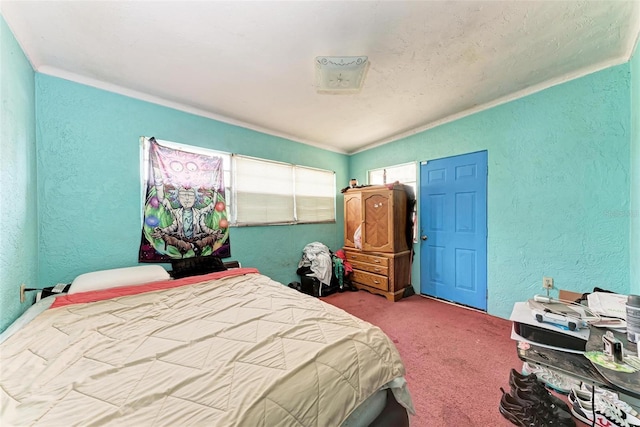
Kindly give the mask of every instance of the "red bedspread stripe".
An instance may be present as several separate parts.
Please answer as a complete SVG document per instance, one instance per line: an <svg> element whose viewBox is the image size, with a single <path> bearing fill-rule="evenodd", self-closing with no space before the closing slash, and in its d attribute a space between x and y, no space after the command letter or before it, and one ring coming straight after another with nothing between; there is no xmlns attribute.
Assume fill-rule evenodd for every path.
<svg viewBox="0 0 640 427"><path fill-rule="evenodd" d="M173 288L198 283L203 281L219 279L226 277L230 277L259 272L256 268L237 268L208 274L204 275L192 276L174 280L168 280L148 283L146 284L118 287L102 290L91 291L78 293L57 297L50 307L51 309L73 304L94 302L112 298L143 293L148 292Z"/></svg>

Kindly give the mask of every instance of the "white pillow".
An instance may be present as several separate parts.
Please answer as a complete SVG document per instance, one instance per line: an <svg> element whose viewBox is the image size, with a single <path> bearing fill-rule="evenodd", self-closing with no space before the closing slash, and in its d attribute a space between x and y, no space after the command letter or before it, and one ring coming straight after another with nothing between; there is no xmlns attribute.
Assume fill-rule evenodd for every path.
<svg viewBox="0 0 640 427"><path fill-rule="evenodd" d="M143 266L139 266L105 270L92 272L83 274L78 276L74 279L68 292L70 294L90 291L107 289L120 286L137 285L171 279L169 274L161 265L147 265Z"/></svg>

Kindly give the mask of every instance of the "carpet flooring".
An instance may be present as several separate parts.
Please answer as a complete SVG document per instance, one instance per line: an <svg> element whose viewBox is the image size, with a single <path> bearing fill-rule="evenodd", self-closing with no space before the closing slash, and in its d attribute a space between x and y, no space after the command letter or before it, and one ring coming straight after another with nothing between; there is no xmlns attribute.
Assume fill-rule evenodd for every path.
<svg viewBox="0 0 640 427"><path fill-rule="evenodd" d="M414 295L393 303L380 296L363 291L332 294L322 299L326 302L338 307L380 328L392 339L399 351L406 367L406 377L416 411L411 420L412 427L442 426L494 427L513 426L499 412L498 407L501 395L500 388L509 389L508 379L511 367L521 371L522 363L516 354L516 342L510 339L511 322L485 313L425 297Z"/></svg>

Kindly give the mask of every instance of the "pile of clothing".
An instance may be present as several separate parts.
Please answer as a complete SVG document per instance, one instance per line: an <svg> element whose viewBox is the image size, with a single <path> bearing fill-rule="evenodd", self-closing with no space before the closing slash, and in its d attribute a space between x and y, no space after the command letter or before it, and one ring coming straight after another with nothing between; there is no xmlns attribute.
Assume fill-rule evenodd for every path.
<svg viewBox="0 0 640 427"><path fill-rule="evenodd" d="M327 246L319 242L313 242L306 245L303 250L303 254L298 266L297 273L304 282L304 278L315 278L318 282L318 291L312 293L316 296L324 296L337 291L352 290L356 290L347 279L348 274L353 271L351 266L346 260L344 252L340 250L334 255Z"/></svg>

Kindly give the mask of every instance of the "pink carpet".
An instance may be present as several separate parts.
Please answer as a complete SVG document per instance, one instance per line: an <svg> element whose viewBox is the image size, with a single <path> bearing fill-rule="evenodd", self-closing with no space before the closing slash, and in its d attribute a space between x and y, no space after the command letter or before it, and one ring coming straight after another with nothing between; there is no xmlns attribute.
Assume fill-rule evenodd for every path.
<svg viewBox="0 0 640 427"><path fill-rule="evenodd" d="M499 414L500 386L509 391L508 377L511 368L521 370L522 364L516 353L516 342L510 339L511 322L482 312L415 295L393 303L380 296L363 291L334 294L323 298L323 300L381 328L393 341L400 352L406 368L406 377L417 414L411 419L412 427L453 426L501 427L513 425Z"/></svg>

